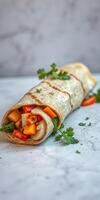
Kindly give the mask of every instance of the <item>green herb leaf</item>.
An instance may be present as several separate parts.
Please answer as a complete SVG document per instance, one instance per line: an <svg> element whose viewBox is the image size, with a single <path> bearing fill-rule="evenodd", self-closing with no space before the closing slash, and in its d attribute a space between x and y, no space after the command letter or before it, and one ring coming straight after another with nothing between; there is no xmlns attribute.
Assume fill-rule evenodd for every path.
<svg viewBox="0 0 100 200"><path fill-rule="evenodd" d="M58 70L57 67L58 66L54 63L52 64L51 64L50 68L51 66L51 70L47 72L44 70L46 69L42 69L44 68L38 70L37 73L39 78L42 79L49 77L48 76L52 79L67 80L69 80L71 78L68 74L67 72L63 72Z"/></svg>
<svg viewBox="0 0 100 200"><path fill-rule="evenodd" d="M43 90L40 88L41 89L36 89L36 92L39 93Z"/></svg>
<svg viewBox="0 0 100 200"><path fill-rule="evenodd" d="M63 137L61 142L64 144L68 144L67 145L71 144L75 144L79 142L76 138L70 136L66 136L64 137Z"/></svg>
<svg viewBox="0 0 100 200"><path fill-rule="evenodd" d="M50 75L51 78L54 79L59 79L59 74L58 76L57 72L52 72Z"/></svg>
<svg viewBox="0 0 100 200"><path fill-rule="evenodd" d="M60 128L58 129L60 129L64 128L64 124L61 124Z"/></svg>
<svg viewBox="0 0 100 200"><path fill-rule="evenodd" d="M58 134L60 135L56 135L55 137L55 141L60 141L62 137L62 135Z"/></svg>
<svg viewBox="0 0 100 200"><path fill-rule="evenodd" d="M80 154L80 151L78 150L75 151L77 152L75 153Z"/></svg>
<svg viewBox="0 0 100 200"><path fill-rule="evenodd" d="M85 126L87 124L82 122L81 122L77 125L81 126Z"/></svg>
<svg viewBox="0 0 100 200"><path fill-rule="evenodd" d="M96 102L99 103L100 103L100 88L99 90L98 88L97 93L93 94L96 96Z"/></svg>
<svg viewBox="0 0 100 200"><path fill-rule="evenodd" d="M95 92L94 92L91 90L89 94L89 96L95 96L96 98L96 103L100 103L100 89L99 89Z"/></svg>
<svg viewBox="0 0 100 200"><path fill-rule="evenodd" d="M57 69L57 65L54 63L53 63L50 65L51 69L50 74L51 72L55 72L59 69Z"/></svg>
<svg viewBox="0 0 100 200"><path fill-rule="evenodd" d="M58 76L60 77L57 79L64 80L70 80L71 77L69 76L67 72L59 72Z"/></svg>
<svg viewBox="0 0 100 200"><path fill-rule="evenodd" d="M55 132L59 129L58 128L59 119L56 117L57 118L53 118L52 120L54 127L53 132Z"/></svg>
<svg viewBox="0 0 100 200"><path fill-rule="evenodd" d="M15 124L12 122L8 124L3 126L4 127L0 128L0 131L3 132L12 133L13 132L15 128Z"/></svg>
<svg viewBox="0 0 100 200"><path fill-rule="evenodd" d="M70 127L66 129L65 134L68 134L66 135L72 137L74 134L74 129Z"/></svg>
<svg viewBox="0 0 100 200"><path fill-rule="evenodd" d="M75 144L79 142L74 136L73 138L74 132L73 128L70 127L65 130L66 131L61 131L61 128L57 130L60 131L60 134L57 134L55 137L55 141L59 141L63 144L69 145L70 144ZM63 126L62 127L63 129Z"/></svg>
<svg viewBox="0 0 100 200"><path fill-rule="evenodd" d="M86 121L89 120L89 117L86 117L85 119Z"/></svg>
<svg viewBox="0 0 100 200"><path fill-rule="evenodd" d="M46 73L45 69L41 68L43 69L39 69L37 72L39 79L44 79L47 75L47 71Z"/></svg>

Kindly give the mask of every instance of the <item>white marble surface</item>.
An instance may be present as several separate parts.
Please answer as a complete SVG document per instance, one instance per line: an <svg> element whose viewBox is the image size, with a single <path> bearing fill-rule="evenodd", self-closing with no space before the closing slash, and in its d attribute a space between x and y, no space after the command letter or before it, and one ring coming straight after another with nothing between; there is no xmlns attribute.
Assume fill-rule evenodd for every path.
<svg viewBox="0 0 100 200"><path fill-rule="evenodd" d="M100 37L100 0L35 0L0 0L0 76L13 76L30 75L36 73L37 68L42 67L48 67L52 62L56 62L59 65L65 64L67 63L80 61L89 66L94 71L100 72L100 43L99 45Z"/></svg>
<svg viewBox="0 0 100 200"><path fill-rule="evenodd" d="M0 200L39 200L43 199L52 200L99 200L100 198L100 105L95 104L95 105L89 107L83 108L78 109L67 118L65 122L66 127L72 126L75 130L75 136L80 140L79 144L66 146L63 146L54 142L54 138L52 136L45 142L39 146L35 147L31 146L25 146L15 145L8 142L2 138L2 134L0 137ZM0 120L2 117L4 112L22 96L26 90L30 88L39 81L35 78L24 78L0 79ZM89 121L93 125L89 127L79 127L78 124L79 122L83 122L86 117L90 117ZM100 87L100 75L97 76L99 82L97 87ZM74 153L77 149L81 152L80 154Z"/></svg>

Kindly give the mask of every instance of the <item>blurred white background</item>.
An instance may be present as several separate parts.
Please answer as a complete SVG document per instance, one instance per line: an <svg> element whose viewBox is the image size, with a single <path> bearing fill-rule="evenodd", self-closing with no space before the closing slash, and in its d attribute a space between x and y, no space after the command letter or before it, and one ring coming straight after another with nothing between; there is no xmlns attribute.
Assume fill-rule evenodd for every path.
<svg viewBox="0 0 100 200"><path fill-rule="evenodd" d="M100 46L99 42L100 38L100 0L36 0L0 0L0 76L11 76L32 75L36 74L37 69L41 67L47 68L53 61L59 65L65 64L71 62L82 62L91 68L92 71L96 72L100 72Z"/></svg>

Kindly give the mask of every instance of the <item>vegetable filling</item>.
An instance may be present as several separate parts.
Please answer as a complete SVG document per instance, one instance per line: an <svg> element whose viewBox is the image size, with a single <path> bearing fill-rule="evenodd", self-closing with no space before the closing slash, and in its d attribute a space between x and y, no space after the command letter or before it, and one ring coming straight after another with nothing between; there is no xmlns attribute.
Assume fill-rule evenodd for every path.
<svg viewBox="0 0 100 200"><path fill-rule="evenodd" d="M29 139L38 140L42 138L45 134L46 130L46 125L45 121L41 115L39 114L32 114L32 110L38 106L34 105L25 105L18 109L14 110L9 114L8 115L8 123L1 128L0 131L2 131L8 133L12 135L12 137L20 139L24 141L28 140ZM57 115L51 108L47 106L42 109L52 120L53 123L54 119L58 119L57 116Z"/></svg>

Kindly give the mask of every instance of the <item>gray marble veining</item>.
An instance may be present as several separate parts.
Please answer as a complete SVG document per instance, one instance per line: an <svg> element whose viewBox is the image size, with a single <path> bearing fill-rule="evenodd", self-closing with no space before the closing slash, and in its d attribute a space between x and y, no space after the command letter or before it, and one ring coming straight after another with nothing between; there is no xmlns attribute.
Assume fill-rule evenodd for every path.
<svg viewBox="0 0 100 200"><path fill-rule="evenodd" d="M0 200L39 200L43 199L52 200L91 200L100 200L100 107L99 103L89 107L79 109L73 112L65 121L65 127L73 127L75 130L75 137L79 139L79 144L66 146L59 144L54 141L54 137L50 137L42 144L36 147L30 146L24 146L12 144L8 142L0 134ZM24 93L38 82L37 78L29 78L24 78L0 79L0 120L4 113L11 105L15 104ZM91 122L93 124L90 126L82 127L78 126L79 122L84 122L86 117L90 117L87 123ZM100 88L100 75L98 75L97 78L99 82L98 83L97 88ZM76 154L76 150L80 150L80 154Z"/></svg>
<svg viewBox="0 0 100 200"><path fill-rule="evenodd" d="M49 66L53 61L60 65L71 62L75 62L80 61L91 67L90 68L94 71L100 72L100 52L100 47L99 43L100 33L100 1L98 0L58 0L0 0L0 76L5 76L28 75L36 73L37 68Z"/></svg>

